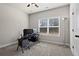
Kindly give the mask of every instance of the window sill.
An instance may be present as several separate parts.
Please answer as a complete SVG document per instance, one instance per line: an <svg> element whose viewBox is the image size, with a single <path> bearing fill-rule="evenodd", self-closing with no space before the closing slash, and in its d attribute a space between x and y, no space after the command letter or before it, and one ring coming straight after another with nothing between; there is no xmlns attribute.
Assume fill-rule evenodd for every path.
<svg viewBox="0 0 79 59"><path fill-rule="evenodd" d="M43 33L39 33L40 35L51 36L60 37L60 34L53 34Z"/></svg>

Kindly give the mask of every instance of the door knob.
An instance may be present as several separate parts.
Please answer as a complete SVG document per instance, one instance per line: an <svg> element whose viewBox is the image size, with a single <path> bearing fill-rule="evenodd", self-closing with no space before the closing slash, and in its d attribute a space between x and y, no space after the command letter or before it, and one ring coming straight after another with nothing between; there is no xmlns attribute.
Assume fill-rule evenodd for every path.
<svg viewBox="0 0 79 59"><path fill-rule="evenodd" d="M79 38L79 35L76 35L74 36Z"/></svg>

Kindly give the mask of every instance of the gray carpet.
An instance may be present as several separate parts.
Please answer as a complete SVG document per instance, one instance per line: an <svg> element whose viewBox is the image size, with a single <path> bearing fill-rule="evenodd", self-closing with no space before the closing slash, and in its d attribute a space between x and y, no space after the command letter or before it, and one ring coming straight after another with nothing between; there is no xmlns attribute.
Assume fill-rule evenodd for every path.
<svg viewBox="0 0 79 59"><path fill-rule="evenodd" d="M48 43L41 42L37 44L36 44L29 49L31 50L27 49L24 49L24 53L23 54L20 48L19 51L16 51L16 49L17 45L13 45L8 47L2 48L0 50L0 56L72 56L72 54L69 47L65 47L61 45L48 44Z"/></svg>

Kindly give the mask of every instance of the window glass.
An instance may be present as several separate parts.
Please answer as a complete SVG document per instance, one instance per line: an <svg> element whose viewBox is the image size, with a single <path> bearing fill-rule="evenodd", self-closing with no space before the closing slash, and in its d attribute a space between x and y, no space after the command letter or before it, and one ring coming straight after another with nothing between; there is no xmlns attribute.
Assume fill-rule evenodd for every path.
<svg viewBox="0 0 79 59"><path fill-rule="evenodd" d="M47 28L40 28L40 32L43 33L47 33Z"/></svg>
<svg viewBox="0 0 79 59"><path fill-rule="evenodd" d="M58 34L59 32L59 28L57 27L58 28L53 27L55 28L51 27L49 29L49 33L52 34Z"/></svg>
<svg viewBox="0 0 79 59"><path fill-rule="evenodd" d="M58 18L52 18L50 19L49 20L49 26L58 26L59 25L59 21Z"/></svg>
<svg viewBox="0 0 79 59"><path fill-rule="evenodd" d="M43 19L41 20L40 21L40 26L47 26L47 19Z"/></svg>

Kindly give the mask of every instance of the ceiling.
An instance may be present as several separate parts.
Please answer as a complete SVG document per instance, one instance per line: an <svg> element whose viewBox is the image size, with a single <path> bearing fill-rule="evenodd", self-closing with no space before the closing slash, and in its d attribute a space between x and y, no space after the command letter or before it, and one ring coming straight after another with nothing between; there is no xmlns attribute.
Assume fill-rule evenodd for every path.
<svg viewBox="0 0 79 59"><path fill-rule="evenodd" d="M8 3L6 4L12 7L16 8L29 14L42 11L47 10L52 8L56 8L61 6L68 5L67 3L38 3L36 4L40 7L37 8L33 5L32 5L29 7L27 7L27 3Z"/></svg>

